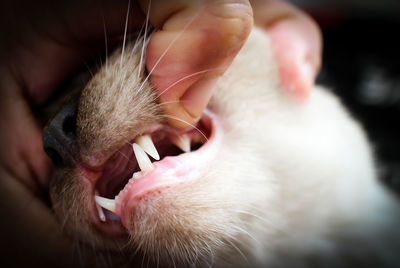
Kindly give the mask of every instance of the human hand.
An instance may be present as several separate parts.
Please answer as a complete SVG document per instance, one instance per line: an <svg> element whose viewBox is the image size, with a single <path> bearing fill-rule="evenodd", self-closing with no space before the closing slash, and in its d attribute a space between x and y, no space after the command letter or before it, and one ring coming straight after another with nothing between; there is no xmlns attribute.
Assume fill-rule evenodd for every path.
<svg viewBox="0 0 400 268"><path fill-rule="evenodd" d="M74 255L71 242L62 233L62 226L57 222L46 198L46 190L51 172L51 165L42 148L41 130L36 120L34 111L46 103L60 85L66 80L89 58L99 51L104 51L104 40L105 30L108 45L112 45L112 41L124 35L128 1L103 1L96 3L89 1L81 1L77 3L73 1L59 2L40 0L34 3L2 2L8 6L3 9L9 11L0 19L0 33L4 38L1 43L0 86L0 187L2 224L0 233L2 238L1 246L8 262L33 266L32 262L38 261L46 266L62 264L67 267L77 266L73 262L79 262L79 252ZM164 29L171 29L177 21L185 19L185 12L177 14L170 18L171 13L175 13L177 6L172 1L164 6L151 6L152 13L150 22ZM147 1L137 2L132 1L129 6L128 25L128 33L138 31L146 19L148 5ZM217 18L223 7L214 7L201 14L206 17L208 12L218 12L208 16ZM161 48L149 48L149 54L153 53L157 54ZM177 41L176 45L185 46L185 39ZM202 7L192 7L190 3L187 8L191 10ZM228 46L237 46L233 39ZM153 1L156 5L162 3ZM250 21L251 15L246 15Z"/></svg>
<svg viewBox="0 0 400 268"><path fill-rule="evenodd" d="M244 43L252 25L252 21L250 17L254 11L254 21L256 25L264 29L270 38L278 69L282 89L302 100L307 99L310 91L320 67L321 61L322 42L319 27L310 17L300 10L284 1L278 0L253 0L250 7L248 1L239 1L235 4L226 4L223 8L219 8L219 4L213 4L209 3L207 11L214 9L219 11L199 13L199 9L183 9L184 2L176 0L172 6L177 10L185 10L170 17L170 21L162 31L153 35L148 48L147 68L151 70L157 60L186 25L187 21L196 16L199 23L194 23L170 49L164 60L160 62L153 72L151 80L161 95L160 99L166 114L172 116L168 123L179 128L185 128L196 123L209 101L217 79L224 73ZM159 0L154 2L155 9L161 5ZM175 82L192 75L194 75L172 86Z"/></svg>

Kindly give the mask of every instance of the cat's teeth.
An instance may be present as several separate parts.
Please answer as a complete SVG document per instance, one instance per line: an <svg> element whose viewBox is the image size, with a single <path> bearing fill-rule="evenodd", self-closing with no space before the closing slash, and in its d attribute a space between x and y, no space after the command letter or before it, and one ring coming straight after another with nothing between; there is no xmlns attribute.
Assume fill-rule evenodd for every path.
<svg viewBox="0 0 400 268"><path fill-rule="evenodd" d="M96 206L100 220L103 222L107 221L106 220L105 214L104 213L100 205L96 202ZM95 197L99 195L97 189L95 192Z"/></svg>
<svg viewBox="0 0 400 268"><path fill-rule="evenodd" d="M135 137L135 142L148 154L154 159L156 160L160 160L160 157L156 148L154 144L150 135L144 135L136 138Z"/></svg>
<svg viewBox="0 0 400 268"><path fill-rule="evenodd" d="M144 150L138 144L134 143L133 146L134 153L135 155L139 166L142 171L149 171L153 169L153 165Z"/></svg>
<svg viewBox="0 0 400 268"><path fill-rule="evenodd" d="M110 199L102 197L95 195L95 200L98 205L106 209L115 213L115 201L114 199Z"/></svg>
<svg viewBox="0 0 400 268"><path fill-rule="evenodd" d="M187 136L175 136L172 140L173 143L179 148L186 153L191 151L191 141L189 137Z"/></svg>
<svg viewBox="0 0 400 268"><path fill-rule="evenodd" d="M134 174L133 172L132 178L136 179L141 177L141 176L139 172L135 172Z"/></svg>

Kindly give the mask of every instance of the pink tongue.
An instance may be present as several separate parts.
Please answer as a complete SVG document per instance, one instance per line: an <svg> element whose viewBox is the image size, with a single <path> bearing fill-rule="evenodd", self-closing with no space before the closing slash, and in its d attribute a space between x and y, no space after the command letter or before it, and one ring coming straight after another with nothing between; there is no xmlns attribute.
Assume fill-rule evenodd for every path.
<svg viewBox="0 0 400 268"><path fill-rule="evenodd" d="M135 208L137 204L145 195L159 192L163 189L167 188L174 184L181 182L188 177L189 172L193 170L190 161L186 161L185 157L167 157L162 160L153 163L154 169L149 172L141 172L140 177L138 178L131 178L125 187L116 198L116 214L120 216L123 225L128 229L129 223L135 212Z"/></svg>

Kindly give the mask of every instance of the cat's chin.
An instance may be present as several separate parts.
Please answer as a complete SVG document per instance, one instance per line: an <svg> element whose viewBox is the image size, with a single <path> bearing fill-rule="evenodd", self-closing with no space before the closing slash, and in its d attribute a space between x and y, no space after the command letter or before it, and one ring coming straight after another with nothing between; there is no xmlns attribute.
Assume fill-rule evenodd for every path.
<svg viewBox="0 0 400 268"><path fill-rule="evenodd" d="M142 213L136 213L136 209L140 202L163 194L163 190L170 189L177 185L199 179L207 172L217 153L222 141L223 128L217 115L206 109L199 123L194 127L178 133L168 127L158 126L150 128L152 132L146 132L129 143L119 150L106 162L101 171L94 171L95 176L88 178L93 198L88 200L93 222L97 229L108 235L123 235L129 233L135 223L141 221ZM85 168L83 174L90 176L90 168Z"/></svg>

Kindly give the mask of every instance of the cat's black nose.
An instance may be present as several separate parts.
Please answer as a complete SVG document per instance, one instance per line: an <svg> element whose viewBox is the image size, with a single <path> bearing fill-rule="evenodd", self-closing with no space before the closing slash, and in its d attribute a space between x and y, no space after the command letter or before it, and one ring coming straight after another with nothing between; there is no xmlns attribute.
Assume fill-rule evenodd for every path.
<svg viewBox="0 0 400 268"><path fill-rule="evenodd" d="M48 127L44 130L43 135L43 146L46 153L51 159L56 167L60 167L69 166L73 166L77 159L78 151L76 140L76 126L77 110L76 105L69 104L64 106L56 115L48 125Z"/></svg>

